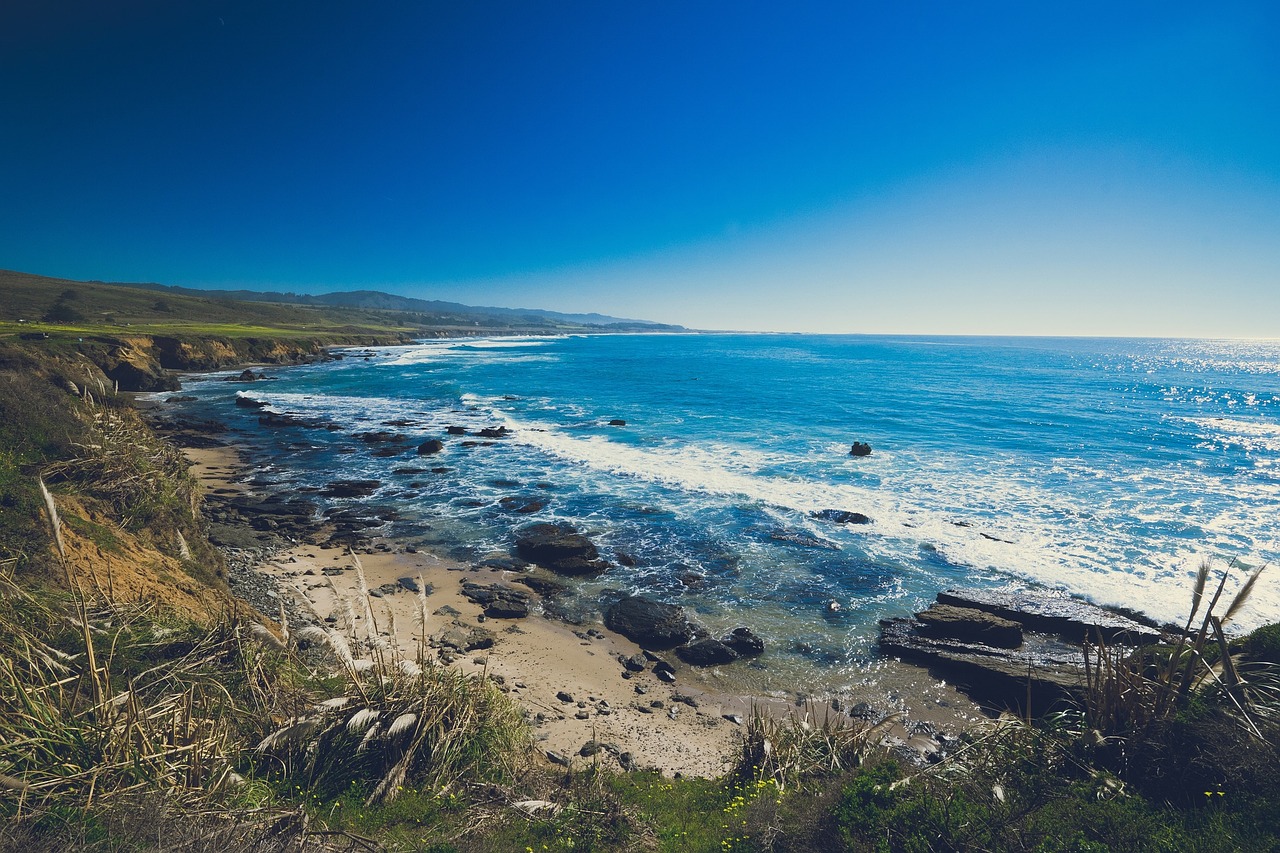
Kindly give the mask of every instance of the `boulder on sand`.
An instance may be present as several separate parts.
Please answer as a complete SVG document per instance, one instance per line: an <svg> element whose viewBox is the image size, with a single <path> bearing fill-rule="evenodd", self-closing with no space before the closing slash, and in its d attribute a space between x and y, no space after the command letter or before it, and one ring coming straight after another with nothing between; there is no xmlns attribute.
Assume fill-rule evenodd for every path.
<svg viewBox="0 0 1280 853"><path fill-rule="evenodd" d="M669 649L688 643L694 632L682 608L676 605L661 603L640 595L624 596L604 611L605 625L611 630L624 635L644 648L655 649Z"/></svg>
<svg viewBox="0 0 1280 853"><path fill-rule="evenodd" d="M731 647L720 641L708 638L695 641L675 649L675 653L682 661L695 666L711 666L728 663L736 660L739 656Z"/></svg>

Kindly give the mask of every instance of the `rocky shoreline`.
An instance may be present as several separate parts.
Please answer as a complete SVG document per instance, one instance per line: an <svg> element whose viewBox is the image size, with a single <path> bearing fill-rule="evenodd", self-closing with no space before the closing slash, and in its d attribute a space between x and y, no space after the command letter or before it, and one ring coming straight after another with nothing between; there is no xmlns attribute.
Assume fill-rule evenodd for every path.
<svg viewBox="0 0 1280 853"><path fill-rule="evenodd" d="M214 423L170 417L161 403L149 412L156 429L184 448L204 486L209 538L227 558L230 588L270 618L282 613L290 625L335 625L361 610L355 564L359 560L376 610L397 626L403 648L422 643L434 660L492 677L523 706L550 762L596 760L590 743L609 745L603 753L623 768L654 768L668 774L715 776L725 771L739 747L742 724L753 713L842 717L854 726L894 718L886 742L910 762L937 760L960 732L985 718L978 706L919 668L886 661L854 694L822 697L798 685L764 694L735 687L734 662L763 654L764 642L746 625L713 637L678 606L639 596L612 595L595 604L574 595L575 579L606 566L591 540L568 526L524 523L517 528L512 553L471 562L454 561L383 534L396 509L364 501L379 484L337 479L315 493L281 493L254 477ZM424 587L431 605L431 625L425 633L412 630L417 585Z"/></svg>
<svg viewBox="0 0 1280 853"><path fill-rule="evenodd" d="M734 750L740 722L754 710L781 716L797 709L871 723L898 714L890 741L912 762L939 758L956 733L1005 708L1025 713L1028 694L1035 714L1077 696L1083 658L1079 644L1086 624L1101 630L1114 615L1057 594L1024 595L1016 601L980 600L982 593L941 593L938 604L912 619L883 622L878 670L855 695L814 697L802 684L761 695L735 688L735 666L766 653L765 642L745 623L714 637L680 606L642 596L606 592L595 602L576 596L577 579L596 575L610 567L590 538L564 522L516 524L512 551L469 562L450 560L385 535L398 510L367 500L383 485L380 481L335 479L318 488L282 494L244 469L217 422L171 416L161 403L149 412L155 428L187 452L204 481L209 538L226 555L232 589L264 613L299 624L335 624L362 608L349 600L364 588L397 625L412 625L410 602L423 587L433 603L433 629L399 638L406 645L421 643L441 662L502 677L503 688L524 705L549 754L572 757L606 719L622 766L651 766L670 773L719 774ZM396 467L393 473L410 477L431 471L430 459L447 441L469 446L498 445L510 434L502 426L469 431L452 426L437 439L410 440L393 423L351 434L379 454L417 456L422 462ZM250 393L238 393L237 406L258 410L259 427L346 430L343 424L265 409ZM536 496L502 507L515 517L536 512ZM866 515L832 511L819 516L840 523L867 523ZM270 379L248 368L228 380L242 384ZM678 721L678 736L654 728ZM353 580L360 560L369 585Z"/></svg>

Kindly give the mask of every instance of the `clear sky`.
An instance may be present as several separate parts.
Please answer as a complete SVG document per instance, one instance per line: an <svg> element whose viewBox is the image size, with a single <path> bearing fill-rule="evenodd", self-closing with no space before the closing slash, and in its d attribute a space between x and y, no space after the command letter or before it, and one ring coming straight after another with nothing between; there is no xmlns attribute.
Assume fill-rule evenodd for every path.
<svg viewBox="0 0 1280 853"><path fill-rule="evenodd" d="M802 331L1280 337L1280 3L798 2L486 2L482 0L186 0L65 2L6 0L0 7L0 267L65 277L320 292L361 287L487 305L590 311L712 328Z"/></svg>

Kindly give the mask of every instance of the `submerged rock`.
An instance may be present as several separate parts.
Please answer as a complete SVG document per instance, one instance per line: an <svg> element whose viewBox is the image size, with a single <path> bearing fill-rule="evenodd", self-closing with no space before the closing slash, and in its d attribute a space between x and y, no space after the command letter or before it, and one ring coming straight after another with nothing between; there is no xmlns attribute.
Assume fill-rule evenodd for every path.
<svg viewBox="0 0 1280 853"><path fill-rule="evenodd" d="M381 485L381 481L375 480L338 480L327 484L320 492L323 496L341 498L366 497L374 493Z"/></svg>
<svg viewBox="0 0 1280 853"><path fill-rule="evenodd" d="M859 512L847 511L832 509L826 509L809 513L811 518L841 524L867 524L872 521L871 517Z"/></svg>
<svg viewBox="0 0 1280 853"><path fill-rule="evenodd" d="M764 641L747 627L738 627L723 638L722 642L734 651L738 656L745 657L758 656L764 652Z"/></svg>
<svg viewBox="0 0 1280 853"><path fill-rule="evenodd" d="M599 551L592 542L569 525L548 523L540 523L521 528L516 534L516 548L519 556L536 564L561 574L572 575L594 574L607 568L607 564L599 558Z"/></svg>

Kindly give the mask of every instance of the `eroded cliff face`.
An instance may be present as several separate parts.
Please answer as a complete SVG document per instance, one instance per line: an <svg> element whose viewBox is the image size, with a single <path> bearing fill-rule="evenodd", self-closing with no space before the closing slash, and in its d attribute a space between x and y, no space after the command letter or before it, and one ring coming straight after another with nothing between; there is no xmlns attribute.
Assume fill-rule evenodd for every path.
<svg viewBox="0 0 1280 853"><path fill-rule="evenodd" d="M325 358L327 347L376 345L402 342L398 337L332 336L321 339L247 337L243 338L206 337L187 339L169 336L132 335L119 337L99 337L81 342L79 350L123 391L143 392L175 390L180 386L175 373L215 370L248 363L265 364L298 364Z"/></svg>

